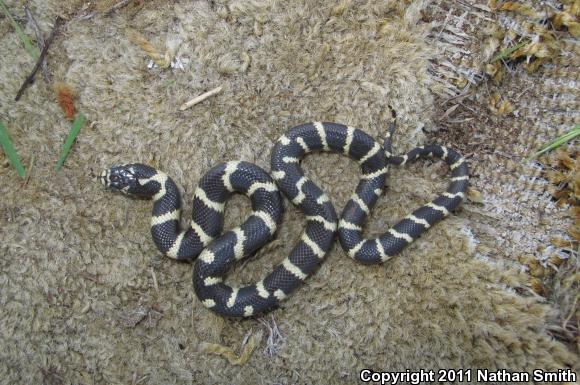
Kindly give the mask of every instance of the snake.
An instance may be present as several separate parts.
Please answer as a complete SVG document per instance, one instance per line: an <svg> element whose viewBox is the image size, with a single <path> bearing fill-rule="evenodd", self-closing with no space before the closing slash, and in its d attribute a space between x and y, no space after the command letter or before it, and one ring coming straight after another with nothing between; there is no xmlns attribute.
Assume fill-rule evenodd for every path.
<svg viewBox="0 0 580 385"><path fill-rule="evenodd" d="M114 165L97 176L105 187L130 195L152 198L151 232L155 245L163 255L178 260L193 261L193 285L195 293L205 307L225 317L249 317L265 313L276 308L311 276L323 261L337 234L344 251L353 259L364 264L378 264L389 260L428 229L450 214L464 200L469 180L467 160L453 149L435 144L416 147L404 155L392 155L392 136L395 125L391 122L382 145L362 130L346 125L329 122L312 122L289 128L276 142L272 151L270 172L246 161L223 162L213 167L202 176L194 193L191 225L185 230L180 229L181 197L175 182L165 173L142 163ZM363 238L363 224L383 192L389 165L400 166L429 156L445 160L451 171L450 184L445 192L405 217L381 235L373 239ZM235 263L253 254L273 237L280 223L284 207L282 194L305 215L306 225L298 241L284 260L258 282L242 287L234 287L224 281ZM327 194L304 174L301 164L303 157L314 152L333 152L343 154L358 162L362 174L357 187L345 206L339 219ZM245 194L251 201L252 213L239 227L223 232L225 202L235 193Z"/></svg>

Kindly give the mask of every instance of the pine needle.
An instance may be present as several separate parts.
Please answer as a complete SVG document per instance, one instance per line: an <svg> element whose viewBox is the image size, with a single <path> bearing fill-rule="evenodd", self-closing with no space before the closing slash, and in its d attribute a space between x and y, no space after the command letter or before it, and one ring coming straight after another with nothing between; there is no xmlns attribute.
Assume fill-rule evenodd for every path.
<svg viewBox="0 0 580 385"><path fill-rule="evenodd" d="M10 13L3 0L0 0L0 8L2 11L10 21L15 30L16 34L24 45L29 54L35 59L38 59L40 55L40 52L37 47L34 46L31 41L28 37L23 31L20 26L13 17Z"/></svg>
<svg viewBox="0 0 580 385"><path fill-rule="evenodd" d="M28 184L30 178L32 174L32 169L33 169L36 158L34 152L31 156L30 161L28 167L28 171L26 174L25 185Z"/></svg>
<svg viewBox="0 0 580 385"><path fill-rule="evenodd" d="M24 168L20 162L5 127L1 121L0 123L0 143L2 147L4 152L12 165L16 170L19 176L23 178L25 177L25 172Z"/></svg>
<svg viewBox="0 0 580 385"><path fill-rule="evenodd" d="M527 159L529 160L537 157L545 153L558 147L580 135L580 125L577 125L567 133L547 143L538 149L534 154L530 155Z"/></svg>
<svg viewBox="0 0 580 385"><path fill-rule="evenodd" d="M69 152L80 129L86 120L85 116L80 112L76 117L72 124L71 130L68 135L62 149L60 157L55 167L55 171L59 171L65 160Z"/></svg>

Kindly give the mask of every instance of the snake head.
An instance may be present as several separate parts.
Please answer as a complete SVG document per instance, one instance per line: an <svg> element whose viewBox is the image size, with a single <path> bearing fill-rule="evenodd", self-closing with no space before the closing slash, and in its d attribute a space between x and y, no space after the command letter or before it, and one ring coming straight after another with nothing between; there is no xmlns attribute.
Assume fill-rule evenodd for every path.
<svg viewBox="0 0 580 385"><path fill-rule="evenodd" d="M142 164L136 163L134 164L129 164L117 165L105 170L97 177L104 186L113 190L128 194L142 196L152 196L156 191L155 186L148 182L152 176L157 174L157 170Z"/></svg>
<svg viewBox="0 0 580 385"><path fill-rule="evenodd" d="M98 178L105 187L125 193L131 193L138 185L138 176L135 174L135 170L129 165L116 165L108 169L102 171Z"/></svg>

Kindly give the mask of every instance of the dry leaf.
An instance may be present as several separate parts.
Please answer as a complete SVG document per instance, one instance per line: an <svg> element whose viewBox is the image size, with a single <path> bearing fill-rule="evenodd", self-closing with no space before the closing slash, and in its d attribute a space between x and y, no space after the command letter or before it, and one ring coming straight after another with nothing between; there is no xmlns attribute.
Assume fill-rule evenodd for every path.
<svg viewBox="0 0 580 385"><path fill-rule="evenodd" d="M492 113L496 115L506 115L514 111L513 105L507 100L503 99L498 93L493 93L489 100L489 107Z"/></svg>
<svg viewBox="0 0 580 385"><path fill-rule="evenodd" d="M556 266L560 266L565 260L556 255L553 255L548 258L548 262L553 265ZM569 241L568 242L569 244Z"/></svg>
<svg viewBox="0 0 580 385"><path fill-rule="evenodd" d="M485 71L496 83L500 83L503 78L504 71L503 70L501 61L495 61L497 62L485 64L487 65L485 67Z"/></svg>
<svg viewBox="0 0 580 385"><path fill-rule="evenodd" d="M559 166L563 167L569 170L573 170L575 167L575 160L571 158L570 154L566 150L562 149L558 149L556 152L556 158L558 161Z"/></svg>
<svg viewBox="0 0 580 385"><path fill-rule="evenodd" d="M577 16L567 12L558 12L550 19L556 28L560 28L563 26L567 27L568 30L572 36L576 37L580 36L580 24L577 20Z"/></svg>
<svg viewBox="0 0 580 385"><path fill-rule="evenodd" d="M55 85L55 89L57 96L57 100L59 105L63 111L66 118L70 121L74 120L75 113L74 96L75 94L71 87L64 83L58 83Z"/></svg>
<svg viewBox="0 0 580 385"><path fill-rule="evenodd" d="M567 231L567 232L570 236L575 242L580 242L580 226L576 225L571 225Z"/></svg>
<svg viewBox="0 0 580 385"><path fill-rule="evenodd" d="M571 240L567 240L560 238L554 238L549 242L555 246L562 248L568 248L570 247L572 242Z"/></svg>
<svg viewBox="0 0 580 385"><path fill-rule="evenodd" d="M445 111L445 112L440 119L440 121L443 121L447 119L459 106L459 104L455 104L457 105L454 105Z"/></svg>
<svg viewBox="0 0 580 385"><path fill-rule="evenodd" d="M509 56L513 59L523 56L533 56L537 58L554 58L558 52L558 48L551 44L543 42L537 43L531 43L524 46L514 52Z"/></svg>
<svg viewBox="0 0 580 385"><path fill-rule="evenodd" d="M470 187L467 191L467 197L469 200L470 201L476 203L483 203L483 198L481 192L475 189Z"/></svg>
<svg viewBox="0 0 580 385"><path fill-rule="evenodd" d="M552 184L556 185L560 185L563 181L564 183L568 178L568 176L558 170L549 170L545 173L547 178Z"/></svg>
<svg viewBox="0 0 580 385"><path fill-rule="evenodd" d="M530 286L532 290L536 293L540 295L543 295L545 291L545 290L544 286L540 280L536 278L531 278L530 281Z"/></svg>
<svg viewBox="0 0 580 385"><path fill-rule="evenodd" d="M463 89L468 84L468 80L464 77L459 77L461 78L454 79L453 82L456 87L460 89Z"/></svg>
<svg viewBox="0 0 580 385"><path fill-rule="evenodd" d="M247 343L238 357L231 348L219 344L209 343L203 343L201 348L203 352L219 355L227 359L231 365L243 365L248 362L250 358L252 353L257 345L262 339L262 331L261 331L251 336Z"/></svg>
<svg viewBox="0 0 580 385"><path fill-rule="evenodd" d="M536 59L524 64L524 67L528 73L532 73L538 70L539 67L544 64L548 62L548 59L544 58L542 59Z"/></svg>
<svg viewBox="0 0 580 385"><path fill-rule="evenodd" d="M164 68L168 68L171 63L171 58L168 50L162 53L146 40L144 36L137 31L129 29L127 33L128 38L134 43L142 48L145 52L159 67Z"/></svg>
<svg viewBox="0 0 580 385"><path fill-rule="evenodd" d="M574 16L580 16L580 0L563 0L560 2L564 4L564 6L563 10L568 13L569 13Z"/></svg>
<svg viewBox="0 0 580 385"><path fill-rule="evenodd" d="M332 9L330 14L334 17L341 16L345 11L348 8L349 2L348 0L344 0L341 2Z"/></svg>
<svg viewBox="0 0 580 385"><path fill-rule="evenodd" d="M525 15L535 19L539 19L543 16L530 7L520 3L512 2L507 2L502 4L499 8L499 10L511 11Z"/></svg>

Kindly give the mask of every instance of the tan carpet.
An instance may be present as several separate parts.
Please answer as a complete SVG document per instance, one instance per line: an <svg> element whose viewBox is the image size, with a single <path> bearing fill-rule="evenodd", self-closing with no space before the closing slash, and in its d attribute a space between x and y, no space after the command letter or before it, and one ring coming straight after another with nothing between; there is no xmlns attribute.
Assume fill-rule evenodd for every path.
<svg viewBox="0 0 580 385"><path fill-rule="evenodd" d="M268 327L258 320L224 320L199 305L191 287L191 266L159 257L149 234L150 203L107 192L90 178L90 173L120 162L139 161L159 167L172 176L183 190L188 222L191 196L201 175L219 161L243 159L269 169L269 155L274 142L288 127L315 119L351 124L382 140L391 104L400 116L395 145L399 153L427 140L422 127L437 127L433 120L441 99L433 69L442 54L434 42L438 33L433 3L426 1L342 2L304 0L296 2L270 1L135 1L107 16L102 11L115 2L89 3L34 0L29 3L46 35L58 13L69 18L49 52L50 79L68 83L77 91L77 108L89 118L61 172L53 172L60 148L70 127L56 102L53 89L39 78L17 103L12 99L33 65L6 18L0 18L0 114L25 165L36 156L30 179L24 183L0 154L0 365L0 383L92 384L229 383L297 384L354 383L361 369L389 370L455 368L506 368L510 370L557 369L578 365L577 351L549 335L549 320L561 316L556 305L524 291L530 277L518 267L478 257L483 246L491 256L501 254L493 239L477 239L488 207L469 202L384 266L362 266L350 260L336 244L319 271L279 309L262 320L277 326L284 339L268 343ZM422 163L390 172L387 191L373 213L366 233L374 236L446 187L444 164ZM303 162L308 175L323 187L339 211L355 188L360 173L355 163L339 155L313 155ZM248 283L258 279L288 254L304 226L304 217L289 204L276 240L231 276L231 283ZM224 358L201 351L204 343L218 343L239 350L245 336L261 331L264 336L247 364L233 367ZM141 33L154 46L178 59L184 68L151 68L145 52L128 38L129 27ZM236 196L226 207L226 226L240 224L251 210L245 198ZM223 92L184 112L178 110L179 104L221 84ZM26 34L35 36L23 17L22 1L5 1L25 27ZM475 187L495 182L482 172L474 180ZM475 169L493 166L483 161Z"/></svg>

